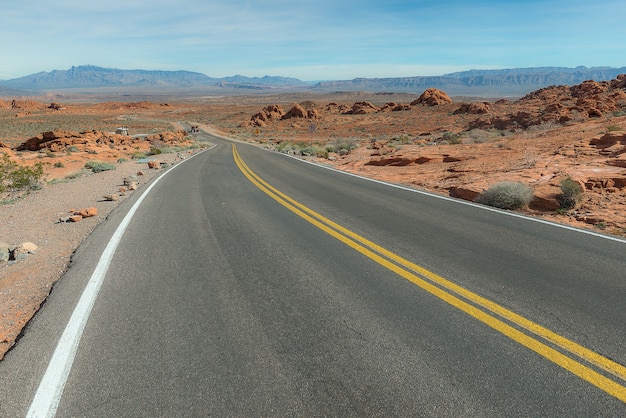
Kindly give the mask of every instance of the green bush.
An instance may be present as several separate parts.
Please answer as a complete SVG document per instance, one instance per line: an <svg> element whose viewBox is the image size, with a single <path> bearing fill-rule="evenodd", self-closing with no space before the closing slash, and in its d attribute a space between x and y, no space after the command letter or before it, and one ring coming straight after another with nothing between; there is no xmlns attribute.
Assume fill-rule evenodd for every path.
<svg viewBox="0 0 626 418"><path fill-rule="evenodd" d="M42 163L37 163L32 167L19 167L15 162L11 161L8 155L5 153L0 161L0 193L8 191L25 191L41 189L41 184L44 171Z"/></svg>
<svg viewBox="0 0 626 418"><path fill-rule="evenodd" d="M561 193L556 197L561 209L571 209L575 208L580 201L582 197L583 193L583 189L579 183L569 177L563 180L562 180L560 185L561 189Z"/></svg>
<svg viewBox="0 0 626 418"><path fill-rule="evenodd" d="M94 173L98 173L103 171L114 170L117 168L112 164L96 160L90 160L85 163L84 167L91 170Z"/></svg>
<svg viewBox="0 0 626 418"><path fill-rule="evenodd" d="M144 152L140 151L135 151L131 154L131 158L134 159L142 159L146 158L146 154Z"/></svg>
<svg viewBox="0 0 626 418"><path fill-rule="evenodd" d="M533 196L533 192L532 188L525 184L520 182L504 181L495 184L478 196L475 201L479 203L498 208L505 209L518 209L528 205L531 201Z"/></svg>
<svg viewBox="0 0 626 418"><path fill-rule="evenodd" d="M81 170L69 174L65 176L64 180L70 180L82 177L84 175L88 174L89 172L88 170L82 169Z"/></svg>
<svg viewBox="0 0 626 418"><path fill-rule="evenodd" d="M329 152L333 152L337 153L341 155L345 155L347 154L358 146L358 142L356 140L346 139L342 139L340 140L336 140L329 142L326 146L326 150Z"/></svg>
<svg viewBox="0 0 626 418"><path fill-rule="evenodd" d="M460 136L461 135L450 132L445 132L442 137L442 140L447 142L449 144L455 145L462 144L462 141Z"/></svg>

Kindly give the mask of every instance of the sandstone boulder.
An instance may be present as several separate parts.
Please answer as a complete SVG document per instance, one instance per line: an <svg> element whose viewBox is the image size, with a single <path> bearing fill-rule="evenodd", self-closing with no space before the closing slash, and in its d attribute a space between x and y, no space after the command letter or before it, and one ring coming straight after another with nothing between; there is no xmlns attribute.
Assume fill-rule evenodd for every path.
<svg viewBox="0 0 626 418"><path fill-rule="evenodd" d="M549 185L543 186L538 186L533 189L533 198L529 205L529 208L542 211L554 211L560 208L560 204L557 197L561 192L560 188L555 186Z"/></svg>
<svg viewBox="0 0 626 418"><path fill-rule="evenodd" d="M99 210L95 207L89 207L87 208L81 209L73 212L74 215L79 215L84 218L88 218L90 217L97 216Z"/></svg>
<svg viewBox="0 0 626 418"><path fill-rule="evenodd" d="M301 105L297 104L296 104L286 113L279 119L284 120L285 120L293 118L308 118L308 112Z"/></svg>
<svg viewBox="0 0 626 418"><path fill-rule="evenodd" d="M16 246L13 252L13 259L18 260L26 258L30 254L34 254L38 249L37 245L30 242L23 242Z"/></svg>
<svg viewBox="0 0 626 418"><path fill-rule="evenodd" d="M374 113L379 111L379 108L369 102L364 101L362 102L358 102L354 103L351 109L347 112L345 113L356 115L361 114L365 114Z"/></svg>
<svg viewBox="0 0 626 418"><path fill-rule="evenodd" d="M489 113L490 108L488 103L462 103L458 109L452 113L456 115L463 114L482 114Z"/></svg>
<svg viewBox="0 0 626 418"><path fill-rule="evenodd" d="M435 88L429 88L420 95L420 97L412 102L410 106L414 106L420 104L425 104L429 106L436 106L441 105L448 104L452 103L452 99L444 92Z"/></svg>
<svg viewBox="0 0 626 418"><path fill-rule="evenodd" d="M269 105L264 108L259 112L251 117L249 124L251 126L257 126L262 127L267 125L267 122L275 120L280 120L285 113L281 105Z"/></svg>
<svg viewBox="0 0 626 418"><path fill-rule="evenodd" d="M473 185L460 185L462 186L453 187L449 189L449 196L469 201L473 201L483 192L483 188Z"/></svg>

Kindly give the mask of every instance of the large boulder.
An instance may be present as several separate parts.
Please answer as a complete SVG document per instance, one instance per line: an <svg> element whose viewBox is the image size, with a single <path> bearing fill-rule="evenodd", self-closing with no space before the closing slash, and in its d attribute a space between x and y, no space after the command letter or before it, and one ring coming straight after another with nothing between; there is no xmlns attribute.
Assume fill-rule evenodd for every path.
<svg viewBox="0 0 626 418"><path fill-rule="evenodd" d="M308 118L308 113L306 109L300 105L299 104L295 104L290 110L281 117L281 120L285 120L293 118Z"/></svg>
<svg viewBox="0 0 626 418"><path fill-rule="evenodd" d="M489 103L483 102L479 103L462 103L458 109L452 113L456 115L463 114L484 114L490 111Z"/></svg>
<svg viewBox="0 0 626 418"><path fill-rule="evenodd" d="M362 102L358 102L354 103L351 109L347 112L345 113L350 114L365 114L374 113L379 111L379 108L369 102L364 101Z"/></svg>
<svg viewBox="0 0 626 418"><path fill-rule="evenodd" d="M441 105L448 104L452 103L452 99L444 92L435 88L430 88L424 91L420 97L412 102L410 106L414 106L420 104L425 104L429 106L436 106Z"/></svg>
<svg viewBox="0 0 626 418"><path fill-rule="evenodd" d="M267 125L267 122L274 120L280 120L285 113L283 109L280 105L269 105L264 108L259 112L251 117L249 124L251 126L255 126L262 127Z"/></svg>

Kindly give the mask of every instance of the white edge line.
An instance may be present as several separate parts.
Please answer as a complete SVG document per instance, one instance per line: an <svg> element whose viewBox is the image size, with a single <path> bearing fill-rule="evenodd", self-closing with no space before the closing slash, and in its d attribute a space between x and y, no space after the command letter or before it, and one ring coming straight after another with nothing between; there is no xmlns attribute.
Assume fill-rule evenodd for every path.
<svg viewBox="0 0 626 418"><path fill-rule="evenodd" d="M626 244L626 239L621 238L605 234L598 233L584 229L570 226L558 223L499 209L479 204L461 199L457 199L422 190L412 188L371 178L365 177L357 174L344 171L319 163L306 160L292 155L286 154L276 151L265 149L266 151L285 156L286 157L322 168L346 175L388 186L452 202L470 206L484 210L493 212L526 220L540 223L576 232Z"/></svg>
<svg viewBox="0 0 626 418"><path fill-rule="evenodd" d="M128 225L144 199L152 189L163 177L181 164L201 153L201 151L173 166L155 179L133 205L117 228L102 254L97 265L82 294L62 334L45 373L33 398L26 417L54 417L58 406L77 351L80 340L90 314L115 252Z"/></svg>

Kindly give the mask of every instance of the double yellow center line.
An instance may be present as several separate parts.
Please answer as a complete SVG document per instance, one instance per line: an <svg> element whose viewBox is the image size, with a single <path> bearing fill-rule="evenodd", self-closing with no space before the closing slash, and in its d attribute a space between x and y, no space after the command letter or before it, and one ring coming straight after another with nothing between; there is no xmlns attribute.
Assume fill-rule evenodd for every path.
<svg viewBox="0 0 626 418"><path fill-rule="evenodd" d="M244 175L261 190L283 206L323 231L384 267L395 273L449 304L455 307L574 374L620 400L626 403L626 367L592 351L536 323L513 312L403 258L330 220L284 194L270 185L253 172L241 158L235 145L233 145L233 153L235 162ZM592 367L604 370L604 375Z"/></svg>

